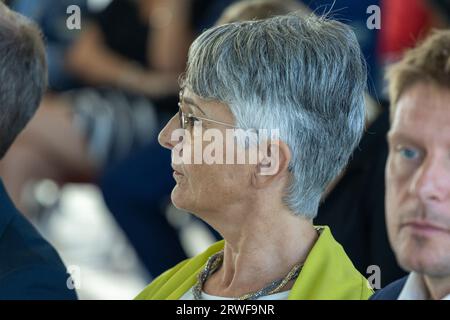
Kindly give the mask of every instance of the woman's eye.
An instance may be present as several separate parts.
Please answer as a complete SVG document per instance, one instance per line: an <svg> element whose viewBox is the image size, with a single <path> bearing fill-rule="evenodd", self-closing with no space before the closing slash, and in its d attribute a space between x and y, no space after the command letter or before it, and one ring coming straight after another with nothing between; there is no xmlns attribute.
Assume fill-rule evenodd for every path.
<svg viewBox="0 0 450 320"><path fill-rule="evenodd" d="M189 125L192 129L193 128L196 121L199 121L199 119L194 116L190 115L188 117Z"/></svg>

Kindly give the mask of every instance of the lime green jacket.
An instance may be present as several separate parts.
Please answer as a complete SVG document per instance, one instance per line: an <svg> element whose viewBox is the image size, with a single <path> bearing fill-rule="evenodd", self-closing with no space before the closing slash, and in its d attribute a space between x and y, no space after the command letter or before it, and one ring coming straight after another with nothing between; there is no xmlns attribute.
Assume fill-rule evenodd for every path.
<svg viewBox="0 0 450 320"><path fill-rule="evenodd" d="M324 227L318 239L307 257L301 272L293 286L289 295L288 300L327 299L352 300L367 300L373 293L367 280L357 271L341 246L333 237L328 227ZM209 257L224 248L224 240L214 244L201 254L192 258L183 261L158 277L145 288L135 299L139 300L178 300L195 284L199 273L204 267Z"/></svg>

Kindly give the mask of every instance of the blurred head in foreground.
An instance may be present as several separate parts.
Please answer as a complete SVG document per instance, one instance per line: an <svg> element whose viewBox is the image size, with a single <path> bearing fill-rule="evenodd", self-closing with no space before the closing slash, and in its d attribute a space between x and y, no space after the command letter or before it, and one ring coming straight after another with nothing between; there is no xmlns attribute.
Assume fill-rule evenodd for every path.
<svg viewBox="0 0 450 320"><path fill-rule="evenodd" d="M0 158L2 158L13 142L34 114L38 107L47 85L47 67L43 42L40 32L36 25L24 17L13 12L0 1L0 125Z"/></svg>

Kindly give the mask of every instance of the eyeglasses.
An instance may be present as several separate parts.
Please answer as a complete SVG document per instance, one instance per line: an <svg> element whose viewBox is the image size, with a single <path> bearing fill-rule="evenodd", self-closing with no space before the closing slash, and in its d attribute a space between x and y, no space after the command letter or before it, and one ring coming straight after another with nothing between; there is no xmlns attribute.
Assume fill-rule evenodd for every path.
<svg viewBox="0 0 450 320"><path fill-rule="evenodd" d="M181 103L178 103L179 109L178 113L179 115L179 119L180 127L184 129L189 129L193 128L196 121L200 121L202 120L207 121L218 124L223 125L228 127L237 128L237 127L231 124L226 123L206 118L195 116L192 114L183 112L183 111L181 107Z"/></svg>
<svg viewBox="0 0 450 320"><path fill-rule="evenodd" d="M183 96L183 90L181 90L180 93L180 102L178 103L179 111L178 110L180 127L183 129L188 129L188 130L193 128L196 121L207 121L218 124L223 125L228 127L237 128L237 127L231 124L210 119L197 116L195 116L191 113L187 113L183 112L182 108Z"/></svg>

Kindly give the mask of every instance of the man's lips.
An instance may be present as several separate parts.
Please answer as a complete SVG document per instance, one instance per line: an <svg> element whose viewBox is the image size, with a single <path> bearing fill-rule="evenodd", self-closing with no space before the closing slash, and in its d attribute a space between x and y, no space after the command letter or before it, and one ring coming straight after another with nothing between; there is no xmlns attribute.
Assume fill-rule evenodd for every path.
<svg viewBox="0 0 450 320"><path fill-rule="evenodd" d="M405 227L409 227L415 230L423 232L444 232L449 233L449 229L448 229L444 227L427 221L421 220L413 220L404 223L400 226Z"/></svg>

